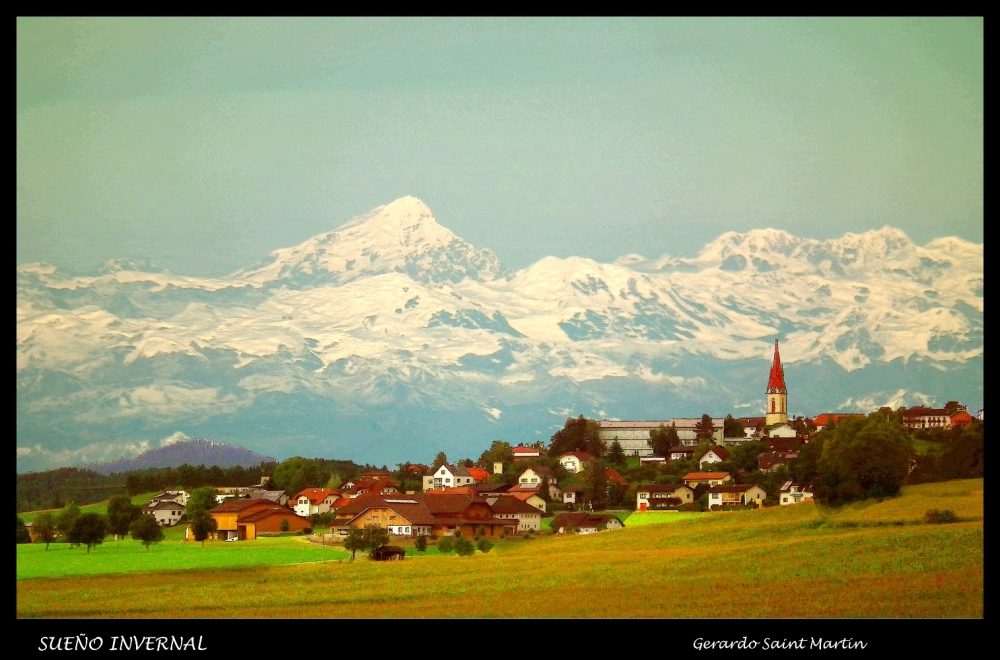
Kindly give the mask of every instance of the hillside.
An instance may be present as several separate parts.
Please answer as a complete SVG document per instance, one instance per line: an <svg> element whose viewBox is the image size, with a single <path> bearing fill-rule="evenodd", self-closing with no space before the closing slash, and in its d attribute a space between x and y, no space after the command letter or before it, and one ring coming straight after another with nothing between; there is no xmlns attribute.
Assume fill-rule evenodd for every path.
<svg viewBox="0 0 1000 660"><path fill-rule="evenodd" d="M121 458L113 462L83 466L88 470L105 475L118 474L135 471L162 468L174 468L184 465L196 466L201 465L223 468L240 467L255 467L263 463L277 463L276 459L233 445L218 443L203 439L185 440L147 451L131 459Z"/></svg>

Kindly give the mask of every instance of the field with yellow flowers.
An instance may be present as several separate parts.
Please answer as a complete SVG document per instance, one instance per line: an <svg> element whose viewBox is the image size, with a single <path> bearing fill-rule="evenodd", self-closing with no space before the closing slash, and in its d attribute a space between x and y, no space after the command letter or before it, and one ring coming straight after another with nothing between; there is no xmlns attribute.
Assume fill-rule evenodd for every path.
<svg viewBox="0 0 1000 660"><path fill-rule="evenodd" d="M978 618L983 616L983 479L908 486L898 498L858 503L834 511L810 503L751 511L714 513L675 519L668 524L628 524L643 513L629 515L624 529L587 536L549 537L501 542L489 552L466 557L431 554L394 562L331 560L285 565L260 565L18 579L17 617L300 617L307 611L309 617L693 617L773 618L798 617ZM928 509L953 510L959 522L929 525L924 518Z"/></svg>

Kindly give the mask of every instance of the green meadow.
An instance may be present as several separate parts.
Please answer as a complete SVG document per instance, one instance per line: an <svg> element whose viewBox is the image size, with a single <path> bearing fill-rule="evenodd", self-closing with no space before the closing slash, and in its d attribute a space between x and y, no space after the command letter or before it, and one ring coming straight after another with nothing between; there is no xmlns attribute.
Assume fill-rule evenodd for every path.
<svg viewBox="0 0 1000 660"><path fill-rule="evenodd" d="M930 618L983 616L982 479L906 487L900 497L826 510L812 503L750 511L703 514L637 513L628 516L625 529L589 535L499 541L490 553L463 557L433 553L399 562L332 560L335 549L314 546L301 536L237 543L162 542L147 553L140 544L125 540L118 552L111 541L87 554L83 548L44 551L44 545L18 545L17 616L28 617L231 617L237 604L240 617L347 617L544 617ZM954 510L961 520L950 524L926 524L922 517L929 508Z"/></svg>

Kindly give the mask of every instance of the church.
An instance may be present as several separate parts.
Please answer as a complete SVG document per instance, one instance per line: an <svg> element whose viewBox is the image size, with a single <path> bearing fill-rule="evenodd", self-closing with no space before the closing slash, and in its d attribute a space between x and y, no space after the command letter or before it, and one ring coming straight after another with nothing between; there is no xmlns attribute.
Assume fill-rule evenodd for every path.
<svg viewBox="0 0 1000 660"><path fill-rule="evenodd" d="M775 342L773 360L769 376L766 394L766 415L765 424L769 426L777 424L787 423L788 419L787 412L787 391L780 359L777 338Z"/></svg>

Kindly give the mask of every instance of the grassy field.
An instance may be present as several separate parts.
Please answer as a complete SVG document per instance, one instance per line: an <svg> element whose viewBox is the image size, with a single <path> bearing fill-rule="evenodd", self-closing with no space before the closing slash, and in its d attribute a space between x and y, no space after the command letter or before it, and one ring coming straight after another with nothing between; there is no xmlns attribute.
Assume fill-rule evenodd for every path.
<svg viewBox="0 0 1000 660"><path fill-rule="evenodd" d="M797 617L978 618L983 616L983 561L982 479L907 487L901 497L831 510L808 504L752 511L696 515L670 514L672 524L636 524L638 514L630 515L625 529L588 536L544 537L499 543L490 553L464 557L434 554L401 562L314 561L320 549L296 538L205 546L202 557L218 557L218 567L243 553L249 566L221 568L185 564L172 571L82 576L88 558L126 571L125 562L113 562L113 543L98 549L102 556L74 550L83 567L75 577L29 577L21 562L45 549L37 545L18 547L17 617L299 617L307 610L310 617L695 617L772 618ZM952 509L965 521L946 525L923 524L923 514L928 508ZM186 547L172 556L193 562L201 549L197 544L163 543L149 553L171 558L170 545ZM300 550L308 563L264 560ZM129 558L145 553L139 545Z"/></svg>
<svg viewBox="0 0 1000 660"><path fill-rule="evenodd" d="M107 501L97 503L79 507L81 513L96 513L102 515L107 515ZM158 492L150 492L131 497L132 504L143 506L147 504L153 496L158 494ZM38 515L44 511L33 511L16 514L26 523L33 522ZM54 515L60 512L62 509L52 509L47 511Z"/></svg>

